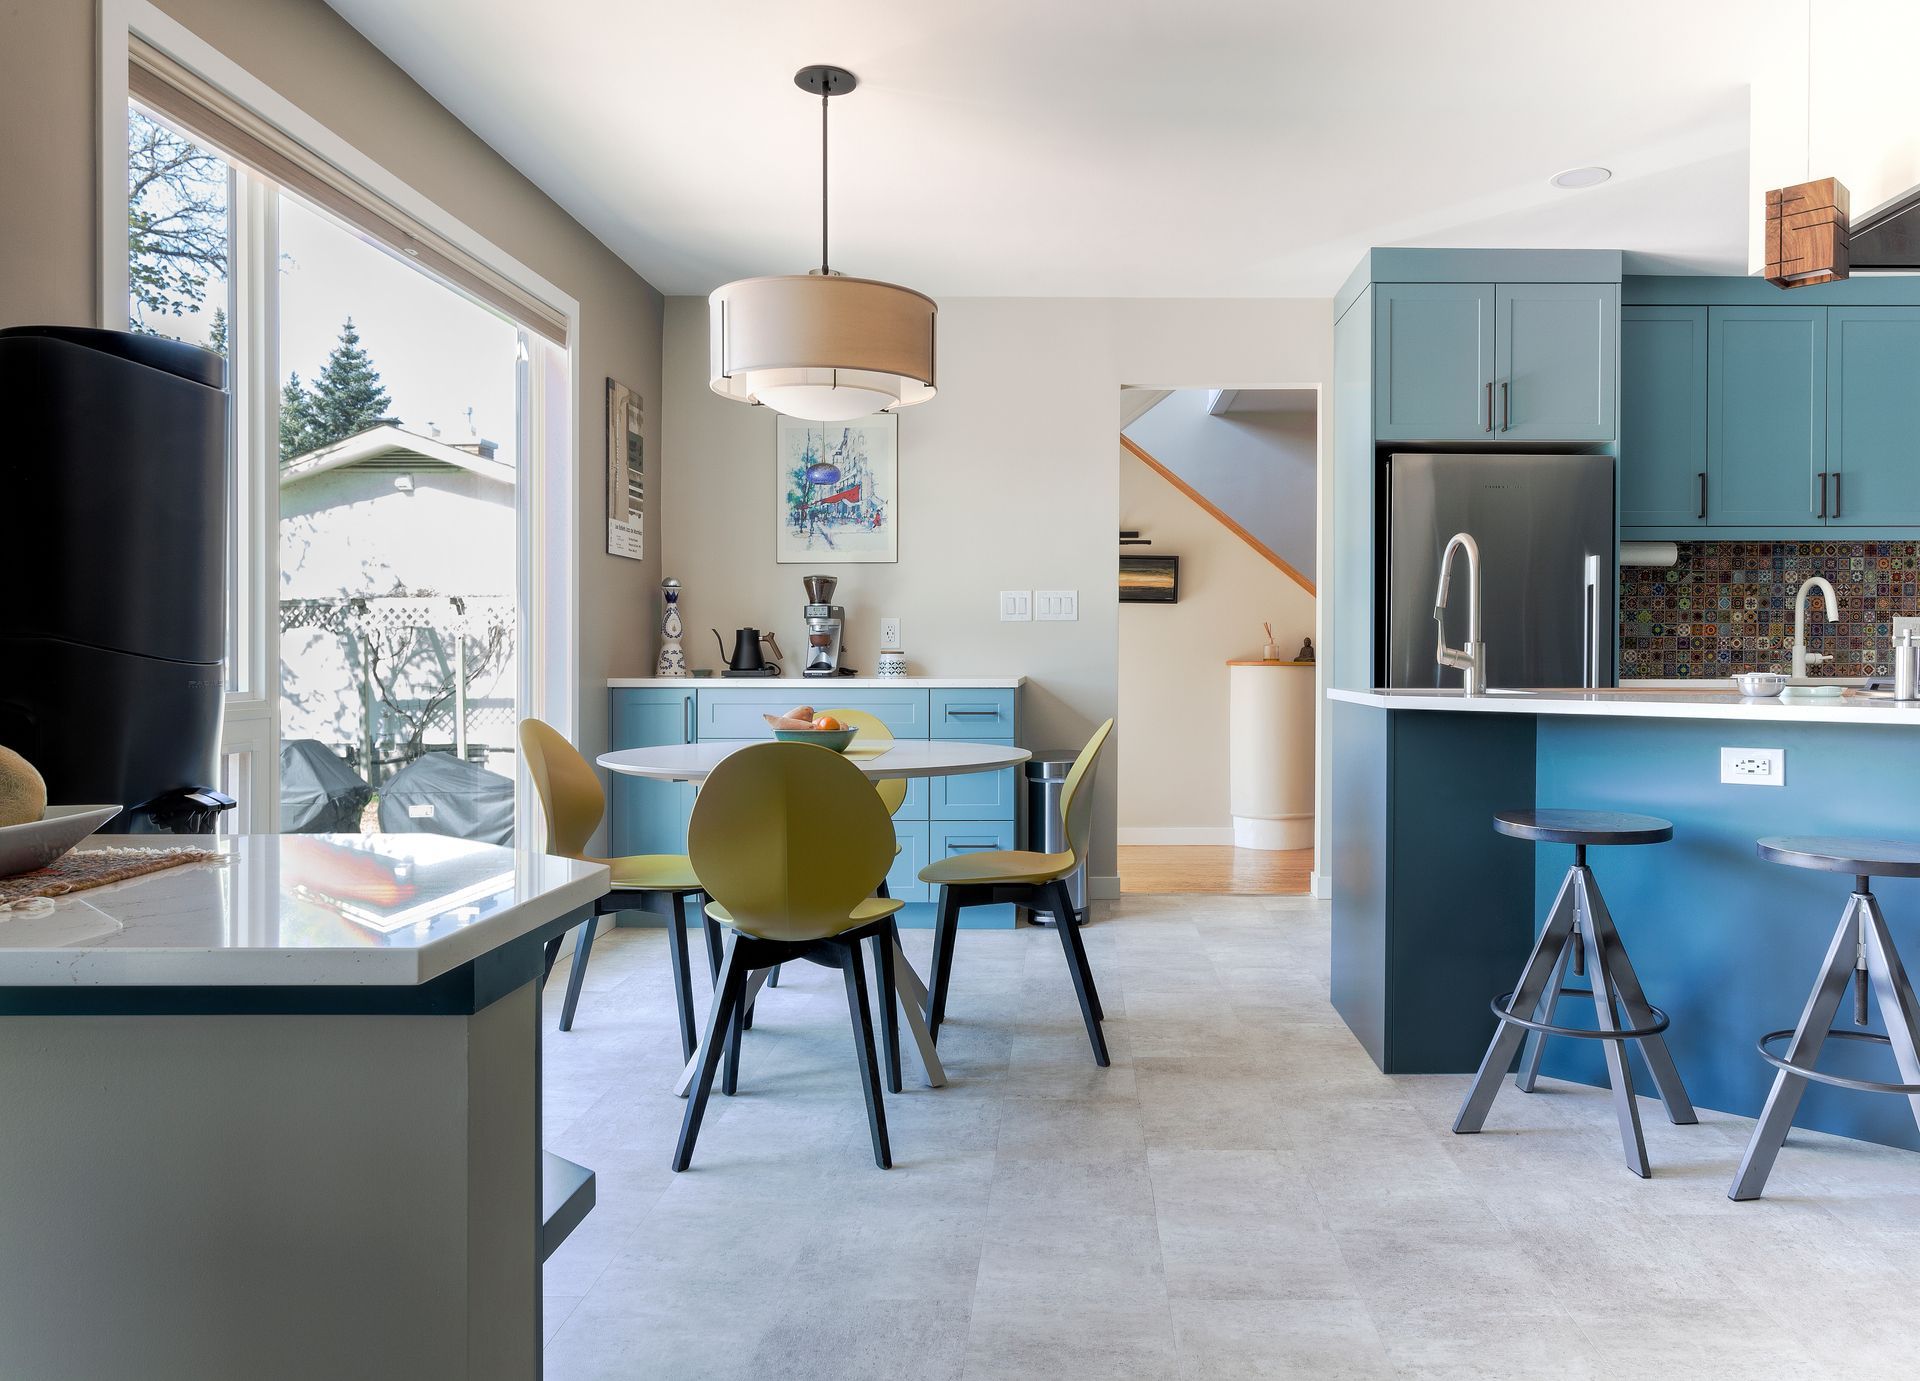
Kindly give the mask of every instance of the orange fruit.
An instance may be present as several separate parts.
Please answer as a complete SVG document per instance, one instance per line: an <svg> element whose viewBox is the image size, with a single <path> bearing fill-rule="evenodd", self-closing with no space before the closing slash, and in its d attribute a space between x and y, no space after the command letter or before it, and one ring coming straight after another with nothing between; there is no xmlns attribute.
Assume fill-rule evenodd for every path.
<svg viewBox="0 0 1920 1381"><path fill-rule="evenodd" d="M843 723L830 715L821 715L813 721L813 726L816 731L836 731L844 729Z"/></svg>

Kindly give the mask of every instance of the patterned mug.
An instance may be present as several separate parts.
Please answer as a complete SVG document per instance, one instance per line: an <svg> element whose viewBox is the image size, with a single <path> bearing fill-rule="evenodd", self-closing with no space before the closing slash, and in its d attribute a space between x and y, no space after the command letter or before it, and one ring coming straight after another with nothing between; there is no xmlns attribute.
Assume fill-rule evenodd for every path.
<svg viewBox="0 0 1920 1381"><path fill-rule="evenodd" d="M907 667L906 654L902 651L890 650L879 652L877 664L877 675L881 677L904 677Z"/></svg>

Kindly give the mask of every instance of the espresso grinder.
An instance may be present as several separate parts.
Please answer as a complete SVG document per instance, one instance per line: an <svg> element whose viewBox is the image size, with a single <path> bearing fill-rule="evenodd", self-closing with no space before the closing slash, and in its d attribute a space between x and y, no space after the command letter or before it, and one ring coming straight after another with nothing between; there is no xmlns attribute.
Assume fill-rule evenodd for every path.
<svg viewBox="0 0 1920 1381"><path fill-rule="evenodd" d="M844 624L844 608L831 602L838 578L824 575L803 576L808 601L804 607L806 638L803 675L810 677L827 677L839 674Z"/></svg>

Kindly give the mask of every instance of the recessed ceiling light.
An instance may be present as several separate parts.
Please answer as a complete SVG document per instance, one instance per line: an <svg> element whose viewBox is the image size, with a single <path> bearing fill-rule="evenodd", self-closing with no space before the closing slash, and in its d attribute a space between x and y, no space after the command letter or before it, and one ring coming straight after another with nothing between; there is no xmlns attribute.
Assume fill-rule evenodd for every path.
<svg viewBox="0 0 1920 1381"><path fill-rule="evenodd" d="M1581 189L1599 185L1610 179L1611 171L1605 167L1595 166L1584 166L1566 170L1556 174L1550 178L1551 185L1563 189Z"/></svg>

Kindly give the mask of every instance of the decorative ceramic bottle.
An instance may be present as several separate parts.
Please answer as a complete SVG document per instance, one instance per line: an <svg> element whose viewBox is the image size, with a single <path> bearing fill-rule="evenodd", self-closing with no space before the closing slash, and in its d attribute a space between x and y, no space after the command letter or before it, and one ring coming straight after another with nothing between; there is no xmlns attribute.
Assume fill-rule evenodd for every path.
<svg viewBox="0 0 1920 1381"><path fill-rule="evenodd" d="M662 581L663 609L661 627L662 643L655 674L662 677L686 677L688 672L681 641L683 629L679 608L680 583L676 578L668 577Z"/></svg>

